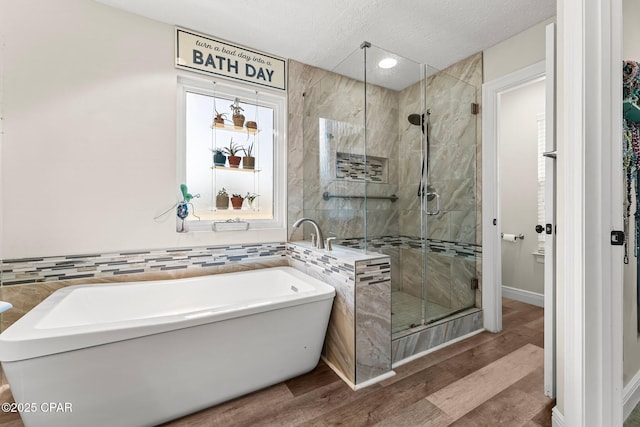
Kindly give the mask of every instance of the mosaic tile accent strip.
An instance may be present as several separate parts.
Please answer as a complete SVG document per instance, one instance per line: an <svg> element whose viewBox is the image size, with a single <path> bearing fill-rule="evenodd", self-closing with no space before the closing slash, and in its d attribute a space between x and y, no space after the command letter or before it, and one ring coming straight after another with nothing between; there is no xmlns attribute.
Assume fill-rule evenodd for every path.
<svg viewBox="0 0 640 427"><path fill-rule="evenodd" d="M137 273L217 266L242 262L260 261L268 257L286 257L285 242L219 246L193 247L142 251L130 251L114 253L76 255L2 260L0 276L2 286L47 282L83 278L96 278Z"/></svg>
<svg viewBox="0 0 640 427"><path fill-rule="evenodd" d="M295 244L286 244L286 254L289 259L295 260L321 271L323 275L328 276L327 279L331 279L336 280L340 283L354 283L355 279L355 266L353 261L345 261L322 250L309 249Z"/></svg>
<svg viewBox="0 0 640 427"><path fill-rule="evenodd" d="M340 152L336 152L336 179L345 179L361 181L367 181L381 183L387 183L387 166L388 160L384 158L380 157L367 156L366 158L362 155Z"/></svg>
<svg viewBox="0 0 640 427"><path fill-rule="evenodd" d="M447 241L434 239L427 239L427 248L428 252L432 252L439 253L446 256L459 257L474 259L481 257L482 253L482 248L480 245ZM371 237L368 242L368 250L397 248L404 249L422 249L424 240L418 237L412 236L380 236L378 237ZM340 239L338 244L348 247L362 249L364 248L364 238Z"/></svg>

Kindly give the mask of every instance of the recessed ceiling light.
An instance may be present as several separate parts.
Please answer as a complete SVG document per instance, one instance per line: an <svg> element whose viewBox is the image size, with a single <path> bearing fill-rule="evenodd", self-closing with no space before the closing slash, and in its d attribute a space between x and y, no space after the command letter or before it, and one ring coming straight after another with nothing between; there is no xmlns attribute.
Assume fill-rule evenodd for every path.
<svg viewBox="0 0 640 427"><path fill-rule="evenodd" d="M378 64L379 67L384 69L388 69L393 67L397 65L397 60L393 58L386 58L381 60Z"/></svg>

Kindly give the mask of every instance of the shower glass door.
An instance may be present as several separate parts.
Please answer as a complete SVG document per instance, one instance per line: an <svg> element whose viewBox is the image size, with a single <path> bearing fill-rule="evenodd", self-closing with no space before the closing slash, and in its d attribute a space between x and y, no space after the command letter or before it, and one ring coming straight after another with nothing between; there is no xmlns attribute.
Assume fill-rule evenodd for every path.
<svg viewBox="0 0 640 427"><path fill-rule="evenodd" d="M366 239L364 248L369 252L379 252L390 256L392 280L392 328L395 336L400 336L475 305L476 251L476 116L472 114L472 106L476 101L476 88L449 74L417 63L374 46L362 48L365 65L365 137L366 169L370 171L365 182Z"/></svg>
<svg viewBox="0 0 640 427"><path fill-rule="evenodd" d="M326 237L336 236L336 244L371 253L383 253L391 258L392 329L396 338L475 305L477 292L472 288L473 278L480 277L476 253L478 249L476 180L477 116L471 112L480 89L481 77L473 85L465 82L469 68L480 69L478 63L450 67L442 72L365 43L330 71L318 73L321 77L305 89L304 104L303 215L317 220ZM313 229L305 228L304 239L309 240Z"/></svg>
<svg viewBox="0 0 640 427"><path fill-rule="evenodd" d="M425 297L426 305L424 322L428 324L475 306L480 264L476 256L479 251L480 243L476 225L480 220L478 214L476 154L479 146L477 138L478 106L476 102L476 94L482 82L477 81L477 88L451 74L456 72L464 74L460 67L453 66L445 70L431 73L427 79L428 137L428 188L423 197L423 212L427 221L425 245Z"/></svg>

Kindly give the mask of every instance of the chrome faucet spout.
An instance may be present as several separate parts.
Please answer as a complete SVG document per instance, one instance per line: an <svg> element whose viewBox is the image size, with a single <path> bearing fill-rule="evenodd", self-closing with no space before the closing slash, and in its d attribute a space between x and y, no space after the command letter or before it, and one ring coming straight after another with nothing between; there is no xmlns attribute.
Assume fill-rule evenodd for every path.
<svg viewBox="0 0 640 427"><path fill-rule="evenodd" d="M294 228L297 228L305 222L309 222L313 226L315 230L317 239L316 238L317 245L315 246L319 249L324 249L324 238L319 226L316 221L309 218L299 218L293 225Z"/></svg>

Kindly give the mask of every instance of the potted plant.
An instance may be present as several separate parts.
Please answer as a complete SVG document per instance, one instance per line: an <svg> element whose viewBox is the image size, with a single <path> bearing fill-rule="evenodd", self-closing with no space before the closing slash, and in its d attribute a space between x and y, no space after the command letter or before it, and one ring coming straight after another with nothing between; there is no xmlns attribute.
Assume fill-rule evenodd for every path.
<svg viewBox="0 0 640 427"><path fill-rule="evenodd" d="M237 144L233 143L233 138L231 138L229 146L222 149L223 153L228 156L229 166L232 168L238 168L242 157L235 155L242 150L242 147Z"/></svg>
<svg viewBox="0 0 640 427"><path fill-rule="evenodd" d="M229 205L229 196L225 188L222 188L218 193L216 197L216 208L219 209L228 209Z"/></svg>
<svg viewBox="0 0 640 427"><path fill-rule="evenodd" d="M244 108L240 107L240 103L239 98L235 98L234 103L230 105L230 109L233 111L232 118L235 127L243 127L245 119L245 117L242 113L243 109Z"/></svg>
<svg viewBox="0 0 640 427"><path fill-rule="evenodd" d="M243 146L242 150L245 155L242 159L243 168L246 169L254 169L255 165L255 156L254 158L252 154L254 145L252 142L248 147L244 148Z"/></svg>
<svg viewBox="0 0 640 427"><path fill-rule="evenodd" d="M214 118L214 126L220 127L224 127L224 122L226 114L227 113L219 113L216 109L215 111L216 115Z"/></svg>
<svg viewBox="0 0 640 427"><path fill-rule="evenodd" d="M214 149L212 150L213 154L213 161L215 166L225 166L226 162L226 157L221 149Z"/></svg>
<svg viewBox="0 0 640 427"><path fill-rule="evenodd" d="M259 195L254 193L247 193L245 197L245 198L247 201L250 209L252 210L254 209L253 204L253 203L255 200Z"/></svg>
<svg viewBox="0 0 640 427"><path fill-rule="evenodd" d="M231 198L231 202L233 207L233 209L241 209L244 199L240 194L233 194Z"/></svg>

